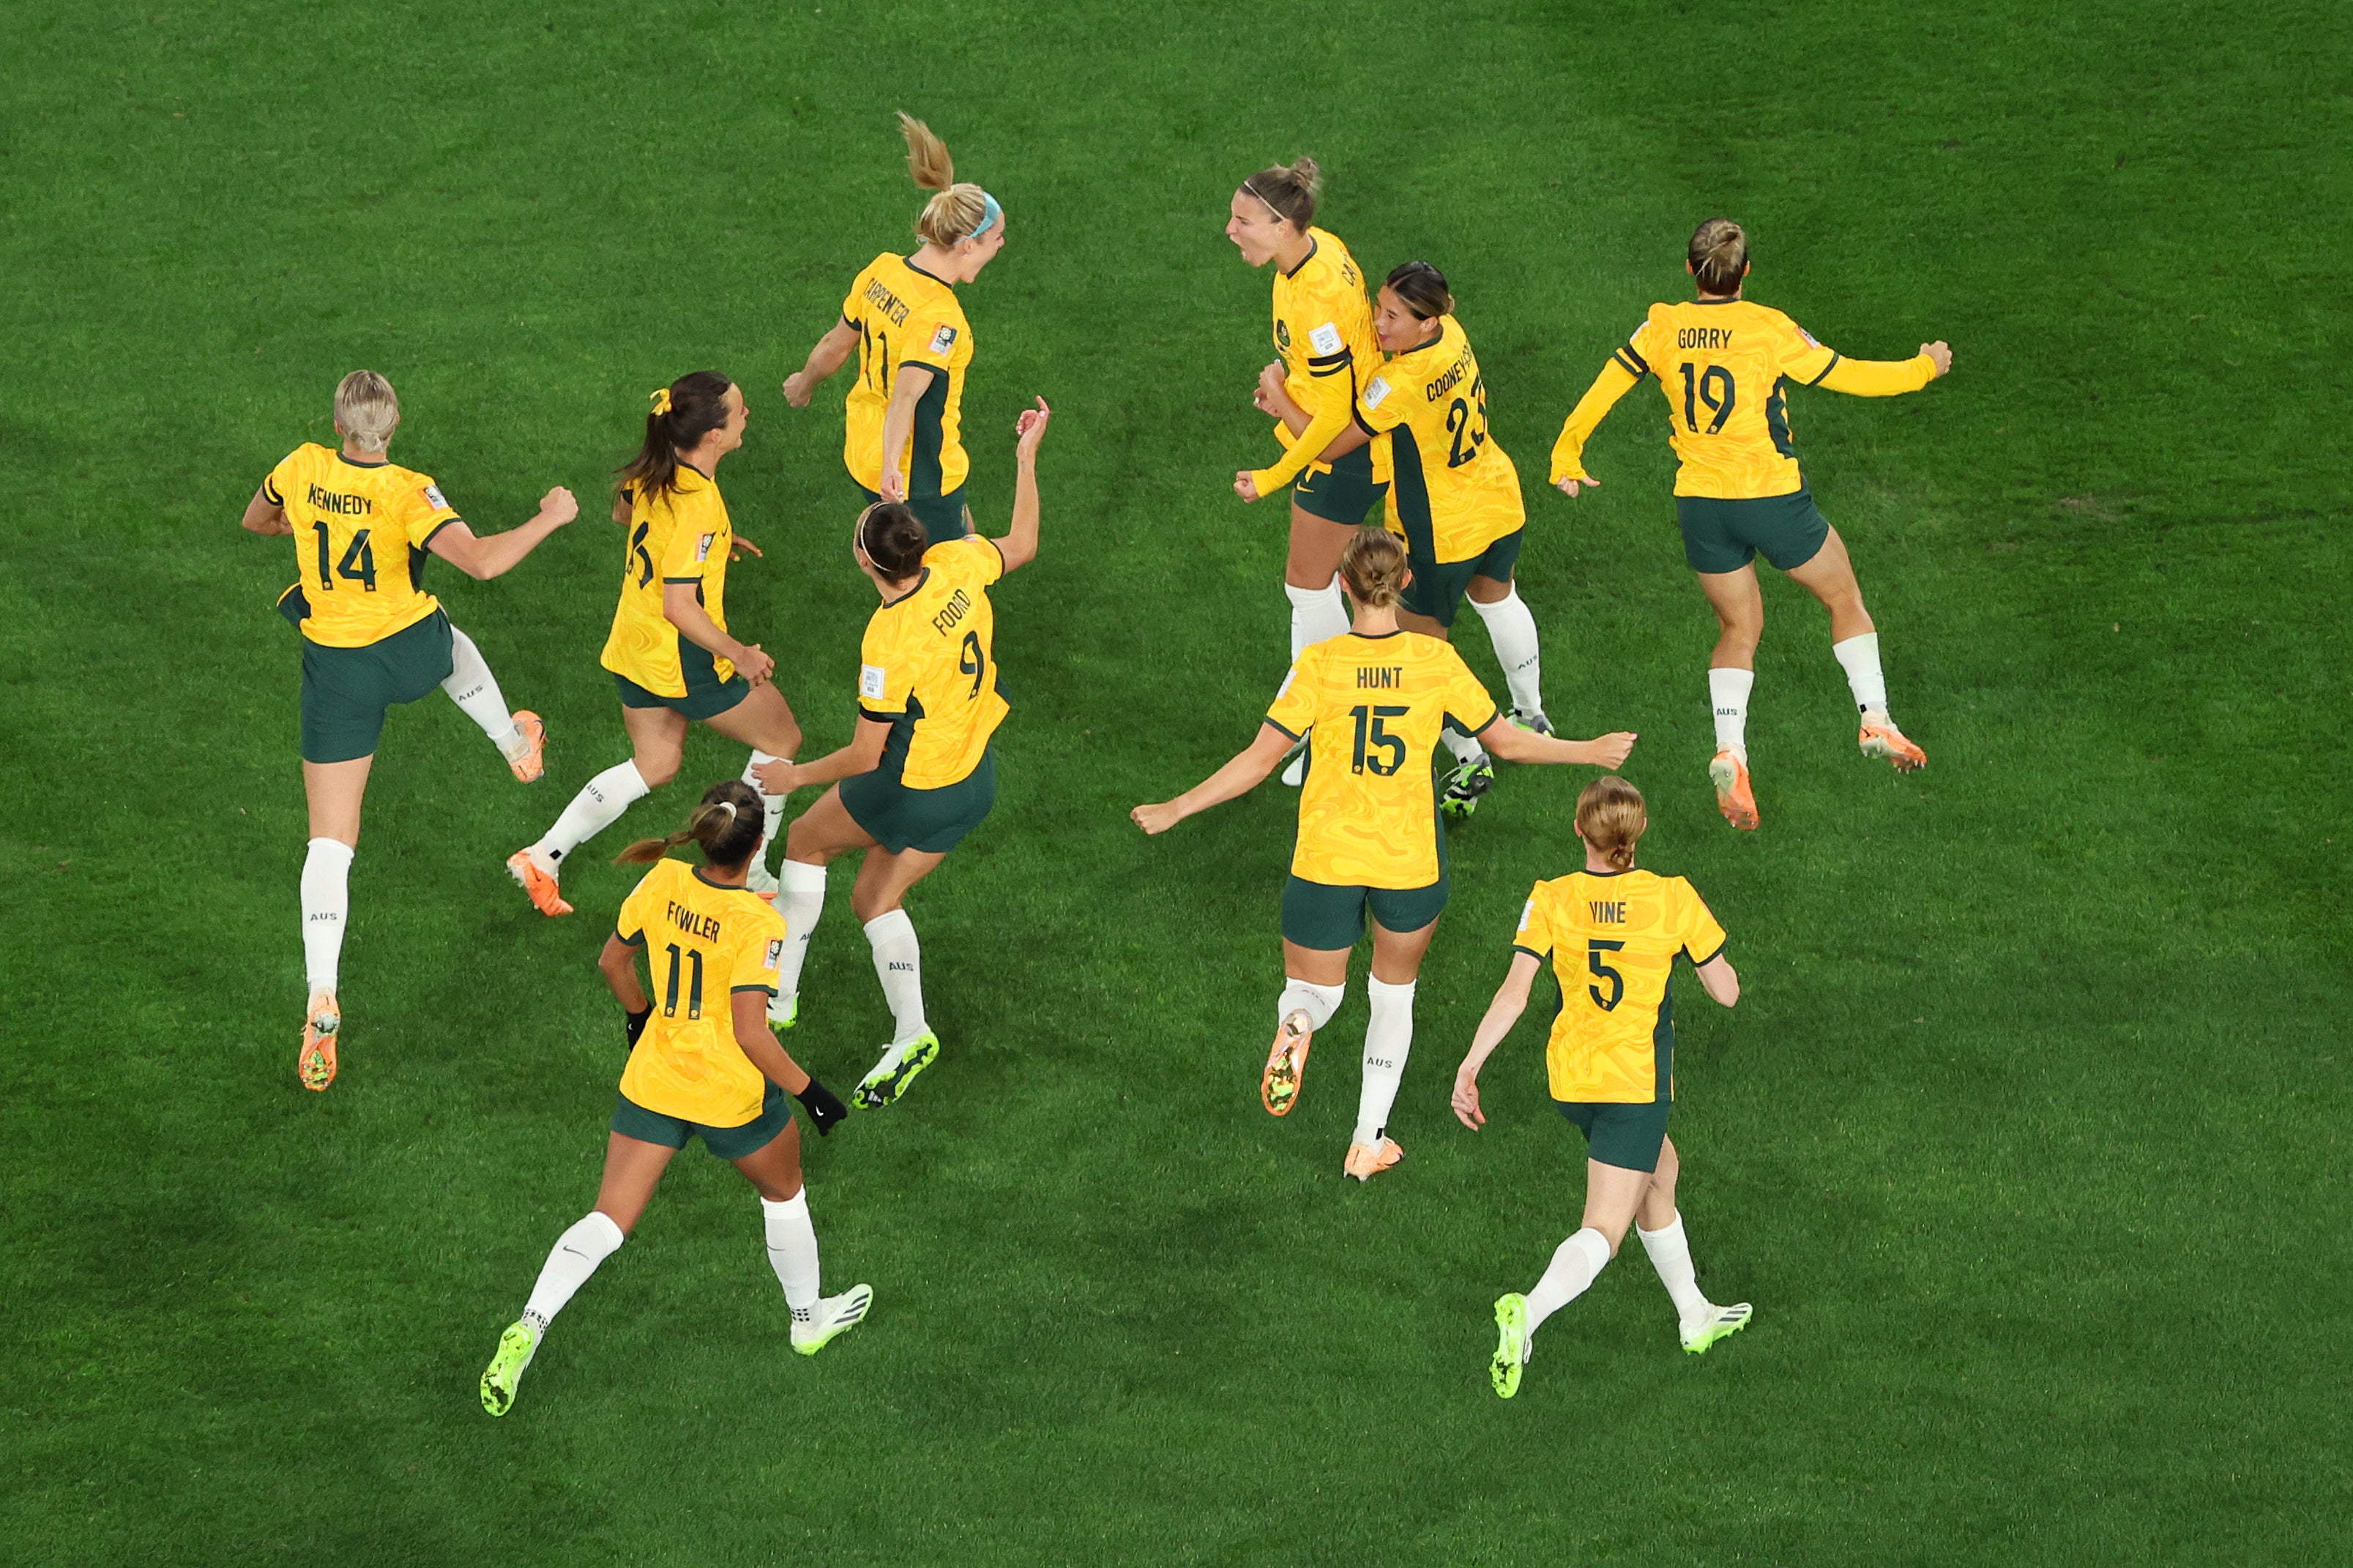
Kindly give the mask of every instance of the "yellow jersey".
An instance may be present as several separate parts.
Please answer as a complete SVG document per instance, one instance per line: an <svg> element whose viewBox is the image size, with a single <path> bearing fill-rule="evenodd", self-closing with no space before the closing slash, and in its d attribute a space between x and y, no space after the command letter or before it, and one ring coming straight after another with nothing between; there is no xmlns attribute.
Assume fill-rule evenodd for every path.
<svg viewBox="0 0 2353 1568"><path fill-rule="evenodd" d="M724 591L733 538L730 518L715 479L685 464L680 464L672 490L649 498L641 486L629 487L630 520L627 529L623 580L611 629L599 660L603 667L660 696L687 696L682 659L710 660L719 683L733 679L733 662L688 643L663 612L664 585L670 583L693 583L701 604L723 630L726 628Z"/></svg>
<svg viewBox="0 0 2353 1568"><path fill-rule="evenodd" d="M1292 872L1303 879L1329 885L1402 889L1428 887L1442 871L1431 760L1446 722L1474 735L1498 718L1497 706L1451 647L1440 639L1402 630L1376 637L1347 634L1303 649L1264 720L1293 739L1309 739L1309 764L1301 795Z"/></svg>
<svg viewBox="0 0 2353 1568"><path fill-rule="evenodd" d="M356 647L378 642L424 619L440 607L419 585L428 542L440 529L460 520L430 478L387 462L359 463L325 446L307 442L271 469L261 493L287 514L297 542L300 581L279 600L308 640L326 647Z"/></svg>
<svg viewBox="0 0 2353 1568"><path fill-rule="evenodd" d="M923 570L912 590L875 610L861 643L859 692L860 714L892 725L878 772L910 789L934 789L961 782L977 766L1009 707L997 687L998 672L993 655L993 607L986 591L1003 574L1003 557L995 541L972 535L932 545L923 556Z"/></svg>
<svg viewBox="0 0 2353 1568"><path fill-rule="evenodd" d="M766 1079L743 1051L733 1032L732 996L743 991L776 992L787 932L786 921L767 902L744 888L716 885L699 868L668 858L653 866L621 907L615 930L624 942L647 950L652 1011L619 1082L621 1093L649 1110L712 1127L740 1126L755 1120L763 1108Z"/></svg>
<svg viewBox="0 0 2353 1568"><path fill-rule="evenodd" d="M1516 950L1552 963L1562 999L1546 1046L1549 1089L1554 1100L1576 1103L1647 1103L1672 1099L1673 1032L1668 982L1678 952L1700 965L1719 956L1726 936L1687 879L1636 869L1608 875L1584 871L1535 884L1525 908L1514 944Z"/></svg>
<svg viewBox="0 0 2353 1568"><path fill-rule="evenodd" d="M1525 509L1514 466L1487 429L1483 380L1466 336L1453 316L1440 317L1440 331L1431 342L1389 359L1371 374L1358 394L1356 422L1373 435L1394 431L1388 444L1393 479L1388 499L1387 526L1404 537L1415 556L1442 563L1475 559L1493 542L1524 527Z"/></svg>
<svg viewBox="0 0 2353 1568"><path fill-rule="evenodd" d="M1934 363L1924 354L1904 362L1850 361L1821 344L1779 310L1739 300L1653 303L1644 322L1620 348L1569 416L1552 455L1552 483L1584 479L1582 447L1609 409L1644 375L1655 376L1669 405L1671 442L1679 460L1675 495L1722 499L1757 499L1791 494L1805 488L1787 411L1786 390L1792 384L1863 395L1893 395L1917 390L1935 377Z"/></svg>
<svg viewBox="0 0 2353 1568"><path fill-rule="evenodd" d="M842 305L842 321L860 334L858 376L846 397L844 461L853 479L869 491L880 492L883 426L896 375L902 365L927 366L935 373L915 405L913 424L899 466L911 497L950 496L963 486L970 468L960 440L960 410L965 374L973 354L972 334L953 288L895 253L884 253L859 274Z"/></svg>
<svg viewBox="0 0 2353 1568"><path fill-rule="evenodd" d="M1277 268L1272 288L1272 336L1285 372L1285 388L1292 399L1311 415L1311 425L1297 437L1278 421L1275 434L1290 449L1281 460L1252 476L1261 497L1287 485L1307 468L1327 468L1314 458L1347 427L1361 379L1382 362L1363 277L1344 243L1326 230L1310 228L1310 253L1288 274ZM1375 443L1376 480L1386 479L1386 443Z"/></svg>

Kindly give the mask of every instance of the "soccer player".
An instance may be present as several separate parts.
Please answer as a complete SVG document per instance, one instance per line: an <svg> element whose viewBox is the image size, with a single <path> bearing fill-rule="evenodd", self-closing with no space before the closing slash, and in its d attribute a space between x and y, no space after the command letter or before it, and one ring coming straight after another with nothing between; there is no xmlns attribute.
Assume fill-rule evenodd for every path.
<svg viewBox="0 0 2353 1568"><path fill-rule="evenodd" d="M1342 574L1356 606L1352 631L1305 648L1282 685L1254 742L1200 784L1169 802L1136 806L1130 816L1148 834L1161 834L1192 814L1239 796L1263 781L1297 741L1309 742L1309 767L1300 800L1294 853L1281 910L1286 985L1277 1002L1278 1027L1261 1081L1262 1104L1279 1117L1295 1104L1312 1037L1335 1013L1344 999L1350 954L1371 912L1373 952L1359 1106L1344 1173L1362 1182L1397 1163L1403 1152L1385 1130L1410 1048L1416 977L1449 892L1443 827L1435 810L1432 760L1442 726L1476 735L1508 761L1616 766L1630 752L1636 736L1623 731L1585 742L1560 740L1511 725L1448 643L1401 626L1400 598L1412 588L1406 547L1386 531L1360 530L1342 552Z"/></svg>
<svg viewBox="0 0 2353 1568"><path fill-rule="evenodd" d="M802 1177L799 1134L785 1096L797 1098L822 1136L848 1113L841 1101L782 1050L763 1018L786 947L785 925L773 908L745 887L745 870L763 840L761 799L738 778L711 786L683 831L632 844L617 859L653 865L625 902L597 965L624 1011L631 1056L620 1081L596 1205L561 1236L546 1259L521 1317L504 1331L480 1384L482 1405L493 1416L506 1413L551 1321L636 1226L670 1161L691 1136L735 1164L760 1194L769 1258L790 1308L792 1348L807 1356L863 1319L873 1294L865 1283L828 1299L820 1296L818 1255ZM691 837L705 860L699 869L665 854ZM659 1009L639 980L636 957L643 950Z"/></svg>
<svg viewBox="0 0 2353 1568"><path fill-rule="evenodd" d="M1489 632L1522 728L1550 734L1541 699L1540 647L1536 624L1513 582L1525 517L1515 468L1488 433L1483 380L1475 355L1453 314L1454 302L1442 274L1429 263L1411 260L1392 270L1378 293L1374 325L1389 360L1366 373L1351 426L1323 450L1330 461L1386 434L1393 478L1387 521L1408 542L1412 580L1399 604L1401 624L1409 630L1445 640L1466 592ZM1493 781L1493 763L1476 740L1451 732L1445 738L1456 763L1448 776L1440 808L1451 817L1467 818ZM1304 414L1274 389L1269 400L1279 416L1295 426Z"/></svg>
<svg viewBox="0 0 2353 1568"><path fill-rule="evenodd" d="M1886 758L1901 772L1926 766L1925 751L1900 732L1890 717L1875 625L1865 608L1845 544L1815 507L1796 457L1785 402L1791 384L1868 397L1915 392L1951 369L1949 345L1930 342L1907 362L1850 360L1816 342L1785 314L1741 298L1750 263L1746 233L1728 218L1699 225L1689 242L1686 267L1698 284L1695 302L1653 304L1628 343L1617 350L1569 416L1552 454L1551 481L1570 498L1599 483L1584 469L1583 447L1607 412L1646 374L1655 376L1669 405L1671 441L1680 461L1674 497L1687 559L1721 624L1709 674L1717 743L1708 772L1723 815L1736 828L1754 830L1759 820L1746 754L1746 723L1764 609L1753 560L1759 553L1819 599L1830 612L1832 645L1860 711L1860 748L1866 758Z"/></svg>
<svg viewBox="0 0 2353 1568"><path fill-rule="evenodd" d="M1264 367L1252 399L1261 410L1302 409L1304 423L1294 428L1278 415L1274 433L1289 450L1268 468L1237 472L1233 488L1247 503L1293 486L1285 590L1291 605L1290 656L1294 662L1305 647L1346 633L1350 620L1338 574L1339 556L1351 533L1380 507L1388 485L1386 444L1360 447L1326 464L1315 456L1349 425L1360 380L1381 362L1361 273L1343 241L1312 224L1322 180L1314 160L1303 157L1293 164L1270 166L1246 179L1231 198L1226 235L1253 268L1274 263L1272 337L1280 360ZM1283 783L1296 787L1303 778L1304 756L1294 756L1282 772Z"/></svg>
<svg viewBox="0 0 2353 1568"><path fill-rule="evenodd" d="M633 756L588 780L540 840L507 858L507 868L542 913L554 918L573 911L558 888L563 861L578 847L679 772L690 721L699 721L753 748L744 778L756 782L753 768L794 754L802 737L787 703L773 683L775 659L728 631L724 603L727 569L737 552L760 554L757 545L734 531L714 476L720 460L742 446L747 416L742 390L720 372L692 372L652 395L641 450L621 471L612 519L627 531L619 598L600 662L615 677ZM753 890L773 896L776 883L765 867L765 839L749 865ZM784 796L765 799L764 831L772 839L781 825Z"/></svg>
<svg viewBox="0 0 2353 1568"><path fill-rule="evenodd" d="M939 542L974 531L963 491L970 462L960 439L961 399L975 345L955 287L973 280L1004 247L1007 226L1000 204L977 184L955 183L949 151L924 123L899 113L912 178L932 195L913 229L923 244L913 256L881 253L854 279L836 323L813 347L803 367L783 383L787 403L807 407L816 388L858 353L858 374L846 397L844 462L867 500L903 502Z"/></svg>
<svg viewBox="0 0 2353 1568"><path fill-rule="evenodd" d="M1040 521L1035 459L1051 414L1042 398L1017 420L1017 483L1010 531L997 539L959 534L933 544L923 520L904 502L873 502L861 513L853 531L853 559L881 596L861 642L856 731L849 744L812 763L770 763L758 771L768 792L829 785L821 798L793 822L786 836L779 899L790 931L771 1019L786 1028L797 1023L798 985L810 939L822 911L829 861L852 850L864 851L850 904L871 946L873 964L895 1024L892 1041L852 1094L858 1105L873 1109L892 1103L938 1055L942 1045L925 1018L918 934L902 906L903 897L988 815L997 795L992 738L1009 709L998 688L989 585L1036 558Z"/></svg>
<svg viewBox="0 0 2353 1568"><path fill-rule="evenodd" d="M241 524L255 534L295 536L300 580L279 597L279 608L302 633L301 750L310 837L300 885L309 1003L298 1056L298 1078L309 1090L324 1090L335 1078L343 1017L338 995L340 954L348 914L348 876L359 835L364 790L388 706L416 701L438 685L490 736L521 782L537 781L543 771L543 727L537 714L511 710L480 650L420 585L425 558L437 554L476 580L501 576L578 512L569 489L550 489L534 517L516 530L476 537L430 477L389 463L385 453L401 418L395 389L377 373L361 369L343 377L333 398L339 450L306 442L274 468L248 502Z"/></svg>
<svg viewBox="0 0 2353 1568"><path fill-rule="evenodd" d="M1451 1098L1457 1117L1475 1132L1483 1123L1477 1080L1482 1066L1523 1015L1538 966L1550 957L1561 997L1546 1046L1549 1088L1561 1113L1585 1133L1588 1145L1587 1194L1581 1227L1559 1246L1540 1281L1527 1294L1507 1293L1494 1304L1500 1340L1489 1370L1496 1394L1508 1399L1516 1393L1537 1327L1591 1285L1639 1215L1641 1239L1677 1310L1683 1346L1696 1354L1747 1324L1751 1305L1715 1306L1700 1291L1674 1194L1680 1161L1666 1131L1673 1092L1673 1037L1669 979L1677 954L1690 958L1708 995L1728 1008L1738 1001L1738 977L1723 952L1725 934L1686 879L1634 869L1635 847L1648 822L1642 796L1614 773L1589 784L1578 798L1574 826L1587 850L1584 871L1536 883L1522 914L1510 968L1459 1068Z"/></svg>

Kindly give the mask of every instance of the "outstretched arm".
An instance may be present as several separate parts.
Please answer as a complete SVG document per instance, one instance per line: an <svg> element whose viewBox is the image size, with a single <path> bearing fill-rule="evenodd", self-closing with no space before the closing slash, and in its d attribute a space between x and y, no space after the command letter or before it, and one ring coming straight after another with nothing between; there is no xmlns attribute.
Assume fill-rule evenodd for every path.
<svg viewBox="0 0 2353 1568"><path fill-rule="evenodd" d="M545 493L537 514L520 527L490 536L476 536L463 521L450 522L430 537L427 548L474 579L486 580L500 576L524 559L540 542L577 516L578 505L568 489L557 487Z"/></svg>
<svg viewBox="0 0 2353 1568"><path fill-rule="evenodd" d="M1003 560L1003 571L1008 574L1035 559L1039 546L1039 502L1036 474L1036 455L1051 417L1051 410L1041 397L1036 398L1036 408L1023 411L1017 422L1017 487L1009 531L995 541Z"/></svg>
<svg viewBox="0 0 2353 1568"><path fill-rule="evenodd" d="M1860 396L1894 396L1918 390L1950 370L1952 357L1948 344L1941 341L1924 344L1915 357L1901 362L1863 361L1837 357L1813 384L1835 392Z"/></svg>
<svg viewBox="0 0 2353 1568"><path fill-rule="evenodd" d="M1615 732L1589 741L1568 741L1523 729L1500 715L1474 737L1496 756L1512 762L1578 764L1614 768L1622 763L1638 739L1634 732Z"/></svg>
<svg viewBox="0 0 2353 1568"><path fill-rule="evenodd" d="M1639 382L1640 377L1614 354L1573 409L1553 449L1549 480L1573 499L1580 486L1596 486L1599 483L1585 472L1582 461L1583 447L1615 404Z"/></svg>
<svg viewBox="0 0 2353 1568"><path fill-rule="evenodd" d="M1477 1131L1485 1120L1480 1105L1477 1078L1486 1059L1517 1023L1525 1010L1541 962L1528 952L1514 952L1513 963L1475 1033L1472 1046L1458 1068L1451 1100L1453 1110L1463 1124Z"/></svg>
<svg viewBox="0 0 2353 1568"><path fill-rule="evenodd" d="M835 374L857 347L860 332L845 321L839 320L814 345L802 369L785 379L783 389L789 405L797 408L808 405L816 386Z"/></svg>
<svg viewBox="0 0 2353 1568"><path fill-rule="evenodd" d="M1726 958L1720 952L1706 963L1697 966L1696 973L1705 989L1713 1000L1726 1007L1734 1006L1737 1002L1740 991L1738 977Z"/></svg>
<svg viewBox="0 0 2353 1568"><path fill-rule="evenodd" d="M1203 782L1169 802L1140 805L1132 810L1131 818L1148 835L1161 834L1189 816L1243 795L1261 783L1279 765L1294 742L1293 738L1271 722L1264 723L1251 744Z"/></svg>

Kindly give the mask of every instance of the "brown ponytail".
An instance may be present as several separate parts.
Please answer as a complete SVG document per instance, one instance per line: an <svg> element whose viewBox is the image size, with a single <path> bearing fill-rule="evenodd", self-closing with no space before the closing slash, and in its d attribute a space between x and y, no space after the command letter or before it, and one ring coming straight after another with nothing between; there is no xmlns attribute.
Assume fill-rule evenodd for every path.
<svg viewBox="0 0 2353 1568"><path fill-rule="evenodd" d="M1290 165L1276 165L1259 171L1240 184L1240 191L1264 205L1280 220L1287 222L1303 235L1312 223L1322 184L1319 166L1312 157L1302 157Z"/></svg>
<svg viewBox="0 0 2353 1568"><path fill-rule="evenodd" d="M1408 564L1407 552L1398 537L1378 527L1355 530L1343 552L1339 567L1350 595L1361 605L1372 610L1394 605L1402 593Z"/></svg>
<svg viewBox="0 0 2353 1568"><path fill-rule="evenodd" d="M1620 871L1632 868L1637 842L1648 826L1646 808L1640 791L1619 774L1605 774L1587 786L1578 798L1574 818L1576 831L1588 846Z"/></svg>
<svg viewBox="0 0 2353 1568"><path fill-rule="evenodd" d="M857 544L887 582L899 583L913 575L920 567L929 542L925 524L902 502L879 502L870 506L860 517L855 534Z"/></svg>
<svg viewBox="0 0 2353 1568"><path fill-rule="evenodd" d="M1687 261L1702 293L1725 298L1738 293L1748 264L1748 250L1745 232L1737 223L1725 217L1704 221L1694 230L1688 246Z"/></svg>
<svg viewBox="0 0 2353 1568"><path fill-rule="evenodd" d="M618 471L618 489L649 499L676 489L681 451L693 448L711 431L724 425L728 416L723 396L734 384L721 373L702 370L683 376L656 396L656 408L647 416L644 441L639 453Z"/></svg>
<svg viewBox="0 0 2353 1568"><path fill-rule="evenodd" d="M763 805L758 794L740 778L731 778L712 785L691 815L687 827L662 837L648 838L630 844L614 858L617 864L658 862L670 850L691 839L698 843L707 866L728 869L744 864L758 847L765 827Z"/></svg>

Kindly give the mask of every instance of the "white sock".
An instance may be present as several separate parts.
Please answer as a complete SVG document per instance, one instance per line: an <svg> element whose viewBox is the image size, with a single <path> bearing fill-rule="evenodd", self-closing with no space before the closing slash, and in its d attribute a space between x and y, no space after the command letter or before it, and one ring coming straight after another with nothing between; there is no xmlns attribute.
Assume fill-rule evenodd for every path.
<svg viewBox="0 0 2353 1568"><path fill-rule="evenodd" d="M303 942L308 985L311 994L337 989L340 954L348 914L348 872L355 851L350 847L330 837L311 838L301 879Z"/></svg>
<svg viewBox="0 0 2353 1568"><path fill-rule="evenodd" d="M790 761L754 748L751 752L745 769L741 776L744 782L761 794L764 812L763 840L754 855L754 865L758 872L765 873L768 847L776 839L782 826L786 799L786 795L766 794L754 773L759 767L780 761Z"/></svg>
<svg viewBox="0 0 2353 1568"><path fill-rule="evenodd" d="M1586 1226L1561 1243L1539 1283L1526 1294L1530 1334L1548 1317L1586 1290L1610 1259L1609 1242L1598 1230Z"/></svg>
<svg viewBox="0 0 2353 1568"><path fill-rule="evenodd" d="M1458 763L1475 763L1485 759L1486 754L1482 746L1473 738L1461 732L1451 726L1441 728L1441 739Z"/></svg>
<svg viewBox="0 0 2353 1568"><path fill-rule="evenodd" d="M1747 707L1755 679L1754 670L1714 667L1708 671L1717 750L1732 750L1746 758L1745 735Z"/></svg>
<svg viewBox="0 0 2353 1568"><path fill-rule="evenodd" d="M510 711L496 679L473 641L461 630L452 627L453 673L442 682L442 689L474 721L506 757L512 758L523 751L524 740Z"/></svg>
<svg viewBox="0 0 2353 1568"><path fill-rule="evenodd" d="M783 1203L761 1199L768 1257L796 1321L807 1321L819 1298L819 1258L805 1188Z"/></svg>
<svg viewBox="0 0 2353 1568"><path fill-rule="evenodd" d="M1415 984L1391 984L1368 976L1367 990L1371 1015L1365 1038L1359 1105L1353 1142L1370 1146L1380 1142L1411 1047Z"/></svg>
<svg viewBox="0 0 2353 1568"><path fill-rule="evenodd" d="M1497 659L1504 669L1515 712L1526 717L1542 715L1539 634L1533 615L1518 594L1515 582L1505 597L1493 603L1482 603L1474 599L1469 602L1485 624Z"/></svg>
<svg viewBox="0 0 2353 1568"><path fill-rule="evenodd" d="M1278 1025L1294 1011L1303 1010L1308 1014L1310 1032L1323 1028L1345 1000L1345 984L1335 986L1321 985L1291 977L1278 1001Z"/></svg>
<svg viewBox="0 0 2353 1568"><path fill-rule="evenodd" d="M626 1237L617 1224L603 1212L593 1210L561 1236L546 1259L522 1315L536 1329L543 1331L605 1259L622 1246Z"/></svg>
<svg viewBox="0 0 2353 1568"><path fill-rule="evenodd" d="M1885 684L1880 658L1878 633L1872 632L1832 644L1831 651L1845 671L1852 695L1861 711L1885 717L1888 711Z"/></svg>
<svg viewBox="0 0 2353 1568"><path fill-rule="evenodd" d="M778 981L777 1007L796 996L810 942L825 900L827 868L824 865L797 862L787 858L778 865L780 889L777 906L787 924L787 937Z"/></svg>
<svg viewBox="0 0 2353 1568"><path fill-rule="evenodd" d="M1680 1212L1665 1228L1655 1231L1642 1230L1638 1223L1636 1229L1645 1251L1673 1301L1681 1323L1688 1325L1707 1310L1709 1304L1696 1284L1695 1272Z"/></svg>
<svg viewBox="0 0 2353 1568"><path fill-rule="evenodd" d="M894 1017L893 1046L903 1046L927 1032L921 983L920 944L911 920L902 909L893 910L865 923L863 930L872 946L874 965L886 999Z"/></svg>
<svg viewBox="0 0 2353 1568"><path fill-rule="evenodd" d="M1306 647L1348 633L1351 623L1339 576L1335 574L1329 584L1322 588L1301 588L1285 584L1285 593L1291 603L1291 652L1293 662Z"/></svg>
<svg viewBox="0 0 2353 1568"><path fill-rule="evenodd" d="M631 760L605 770L584 785L545 836L531 848L550 865L556 865L580 844L617 820L629 806L650 791Z"/></svg>

